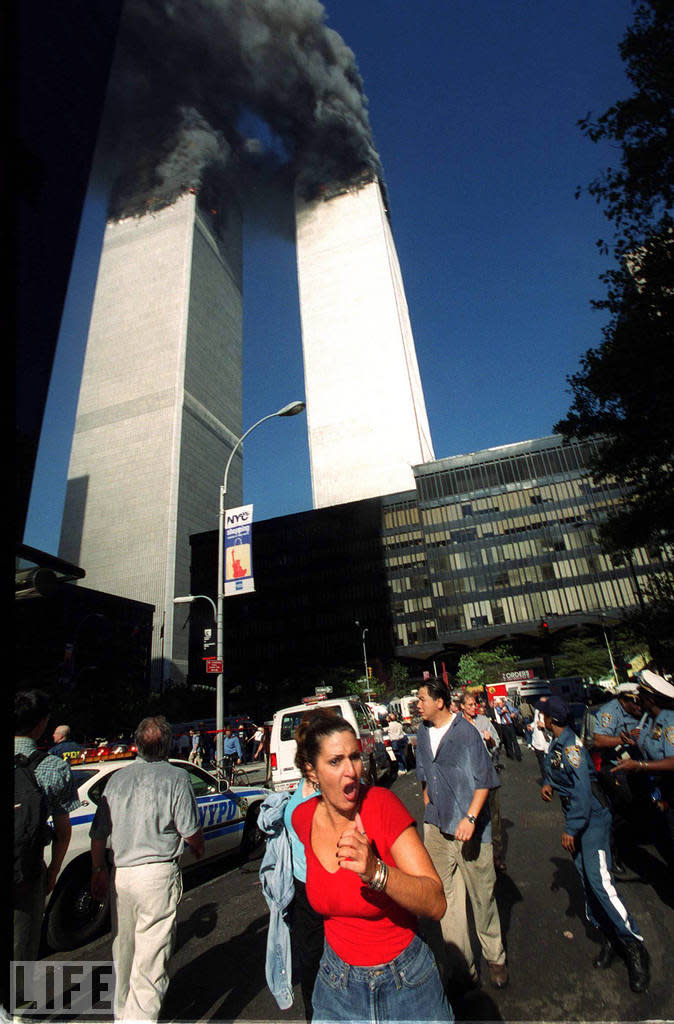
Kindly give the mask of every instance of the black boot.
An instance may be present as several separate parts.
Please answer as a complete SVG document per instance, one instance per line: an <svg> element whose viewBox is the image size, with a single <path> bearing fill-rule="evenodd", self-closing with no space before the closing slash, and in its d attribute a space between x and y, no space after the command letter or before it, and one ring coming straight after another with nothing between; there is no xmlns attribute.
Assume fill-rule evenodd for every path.
<svg viewBox="0 0 674 1024"><path fill-rule="evenodd" d="M615 950L612 940L608 937L604 936L602 942L601 949L593 961L593 967L604 969L609 967L614 958Z"/></svg>
<svg viewBox="0 0 674 1024"><path fill-rule="evenodd" d="M649 964L650 960L647 950L643 941L631 940L622 943L627 967L630 987L632 991L639 993L646 992L650 978Z"/></svg>

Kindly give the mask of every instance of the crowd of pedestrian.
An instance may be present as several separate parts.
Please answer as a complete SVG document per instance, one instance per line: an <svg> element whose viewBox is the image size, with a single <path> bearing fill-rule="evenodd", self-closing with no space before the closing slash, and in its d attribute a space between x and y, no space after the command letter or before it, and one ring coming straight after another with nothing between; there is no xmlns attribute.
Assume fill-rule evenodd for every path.
<svg viewBox="0 0 674 1024"><path fill-rule="evenodd" d="M507 986L510 975L495 892L497 875L507 871L500 818L501 754L520 762L524 745L535 754L543 800L548 803L557 791L565 817L560 843L573 859L585 898L587 919L596 930L599 946L592 965L603 970L619 955L626 965L629 986L636 994L648 990L651 963L642 932L618 890L612 870L614 852L611 793L621 773L644 784L634 788L631 807L650 819L652 837L671 871L673 860L674 686L670 680L646 669L632 683L620 685L616 697L596 712L596 731L582 741L573 728L569 705L558 697L544 697L533 706L524 701L517 709L507 698L484 704L471 690L452 694L441 680L425 679L418 692L419 727L416 732L416 771L424 804L423 845L429 858L421 874L441 885L445 903L428 914L401 898L410 882L400 881L402 873L421 869L401 853L400 839L415 827L397 805L372 814L374 787L360 786L360 755L344 720L316 725L323 739L307 752L303 735L298 734L298 765L316 788L294 796L276 793L270 802L286 806L281 841L286 843L290 874L299 836L304 879L297 906L311 906L324 922L323 956L303 959L302 989L307 1021L341 1020L388 1021L413 1013L411 1019L452 1020L452 1001L481 982L472 941L474 933L487 966L489 983L497 989ZM446 1001L438 997L435 980L421 1002L403 1006L403 995L395 993L396 978L402 977L399 956L412 958L412 947L380 942L388 920L399 920L401 906L426 918L439 917L441 940L431 928L427 935ZM283 890L288 921L287 969L292 974L292 952L306 928L294 926L293 877ZM409 742L400 723L389 714L386 729L390 742ZM268 983L278 1000L278 976L269 967L279 963L277 947L268 951ZM278 851L268 847L260 877L275 869ZM613 758L601 773L594 762L602 753ZM360 879L359 900L353 899L354 873ZM286 985L284 1007L291 1005L292 993ZM371 918L377 921L377 931L364 924Z"/></svg>
<svg viewBox="0 0 674 1024"><path fill-rule="evenodd" d="M573 859L584 894L587 918L600 939L593 964L600 970L621 956L632 992L645 992L650 982L650 960L641 929L616 885L630 838L650 836L671 872L674 867L674 683L648 668L618 687L614 697L592 713L592 728L583 741L573 729L568 706L559 696L544 697L527 710L497 698L491 706L471 691L452 694L440 679L427 679L419 686L415 766L424 806L423 841L408 810L390 790L363 784L361 749L352 726L331 709L308 709L298 729L296 763L303 777L295 793L275 793L264 802L258 822L269 837L259 874L271 912L266 967L268 983L282 1009L292 1005L293 964L298 964L306 1021L453 1020L452 1000L482 982L471 936L477 939L492 987L503 988L511 978L496 897L496 875L507 870L500 823L501 751L514 760L523 757L515 732L516 718L524 709L523 740L536 756L541 773L541 797L547 804L557 792L565 819L560 843ZM167 986L182 887L178 859L187 844L198 859L205 849L195 798L186 773L168 761L175 737L164 717L140 721L133 738L139 757L112 775L91 824L91 894L99 900L111 897L116 1020L157 1020ZM14 960L37 960L45 898L54 887L70 841L69 813L81 805L68 761L80 751L65 724L56 727L49 753L37 748L49 721L49 699L39 691L27 691L15 698L15 767ZM232 759L265 753L265 731L241 737L228 728L222 743ZM407 770L409 736L391 715L386 728L401 771ZM188 760L196 759L205 745L201 730L190 730ZM418 919L439 922L426 941Z"/></svg>

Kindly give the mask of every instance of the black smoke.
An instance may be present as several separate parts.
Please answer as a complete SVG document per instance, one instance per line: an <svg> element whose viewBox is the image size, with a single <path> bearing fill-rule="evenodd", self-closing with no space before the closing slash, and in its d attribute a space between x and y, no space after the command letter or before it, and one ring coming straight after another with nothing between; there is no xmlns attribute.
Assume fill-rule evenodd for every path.
<svg viewBox="0 0 674 1024"><path fill-rule="evenodd" d="M111 76L99 148L99 167L102 161L112 185L110 214L118 218L162 207L190 188L210 191L213 196L228 190L268 189L273 182L286 189L292 181L306 198L326 188L380 175L379 160L372 140L363 85L352 51L325 22L325 10L317 0L126 0ZM253 140L244 127L252 116L268 128L267 140Z"/></svg>

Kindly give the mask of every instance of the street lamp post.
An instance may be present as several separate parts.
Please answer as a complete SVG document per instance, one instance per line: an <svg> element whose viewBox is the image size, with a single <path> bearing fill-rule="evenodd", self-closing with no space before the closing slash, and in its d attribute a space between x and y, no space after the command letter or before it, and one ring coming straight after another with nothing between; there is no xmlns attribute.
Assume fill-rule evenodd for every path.
<svg viewBox="0 0 674 1024"><path fill-rule="evenodd" d="M211 604L213 611L214 623L217 615L215 603L211 597L207 595L189 595L176 597L172 600L174 604L190 604L199 598L207 601Z"/></svg>
<svg viewBox="0 0 674 1024"><path fill-rule="evenodd" d="M359 621L355 621L355 625L362 629L362 643L364 664L366 688L367 697L367 701L370 702L370 694L369 679L365 636L369 629L366 628L362 628Z"/></svg>
<svg viewBox="0 0 674 1024"><path fill-rule="evenodd" d="M258 426L271 418L297 415L305 409L305 402L296 401L290 403L279 410L263 417L251 426L235 443L231 451L226 465L222 484L220 488L220 496L218 526L218 560L216 634L217 639L216 656L224 669L224 554L225 520L227 485L229 471L234 454L248 435ZM224 704L223 687L224 683L223 671L217 674L216 685L216 761L221 762L223 754Z"/></svg>

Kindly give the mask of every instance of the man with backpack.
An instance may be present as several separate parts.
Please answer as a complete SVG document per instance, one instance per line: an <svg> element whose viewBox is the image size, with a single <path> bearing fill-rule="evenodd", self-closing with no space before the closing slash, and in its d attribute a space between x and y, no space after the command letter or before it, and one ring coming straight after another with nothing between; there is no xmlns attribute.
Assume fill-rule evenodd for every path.
<svg viewBox="0 0 674 1024"><path fill-rule="evenodd" d="M38 689L15 694L14 785L14 876L13 901L14 959L21 961L37 960L45 898L54 888L71 836L69 813L81 805L69 765L61 758L38 750L37 745L47 726L50 708L47 696ZM44 849L51 844L50 866L44 864ZM47 821L51 814L52 828L48 828Z"/></svg>

